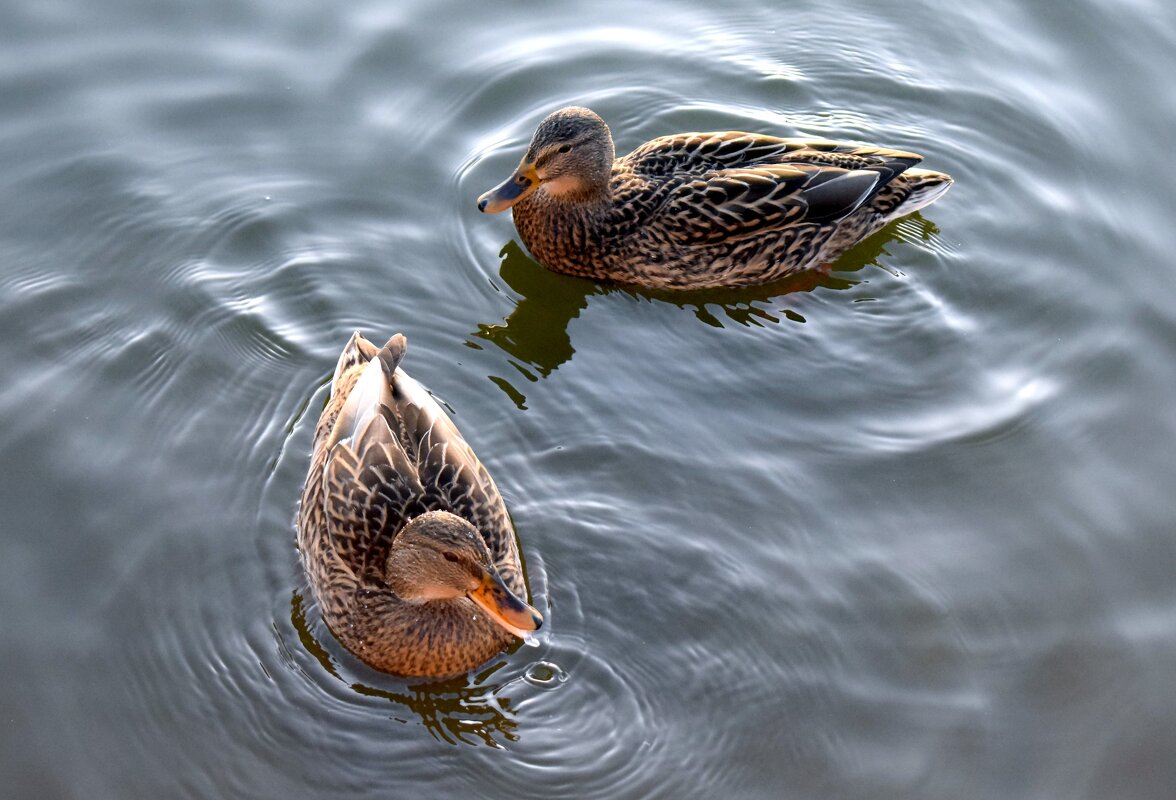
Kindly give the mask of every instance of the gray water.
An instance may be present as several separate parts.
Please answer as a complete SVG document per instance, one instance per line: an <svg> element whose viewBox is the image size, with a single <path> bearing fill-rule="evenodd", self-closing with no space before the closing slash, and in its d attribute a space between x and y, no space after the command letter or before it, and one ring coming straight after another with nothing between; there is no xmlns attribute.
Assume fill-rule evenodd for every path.
<svg viewBox="0 0 1176 800"><path fill-rule="evenodd" d="M1176 473L1172 456L1176 427L1176 204L1169 147L1176 110L1176 13L1168 1L1043 3L562 3L8 0L0 11L0 634L0 795L25 798L268 797L1170 798L1176 794ZM726 128L864 141L919 152L958 183L939 203L862 243L826 274L745 292L653 296L549 274L528 258L506 216L480 216L473 200L512 169L538 120L565 103L589 104L612 125L620 153L662 133ZM411 340L405 367L443 400L502 488L517 524L535 601L547 618L539 648L521 648L454 682L414 684L372 671L348 655L323 627L296 558L291 521L335 355L356 327L378 340L402 330Z"/></svg>

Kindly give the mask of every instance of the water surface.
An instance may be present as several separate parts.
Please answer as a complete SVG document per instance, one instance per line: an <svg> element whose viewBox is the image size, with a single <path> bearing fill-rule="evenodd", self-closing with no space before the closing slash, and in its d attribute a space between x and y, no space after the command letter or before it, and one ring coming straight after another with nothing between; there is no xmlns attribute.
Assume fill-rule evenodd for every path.
<svg viewBox="0 0 1176 800"><path fill-rule="evenodd" d="M12 797L554 797L1168 798L1176 779L1174 468L1176 344L1175 200L1165 144L1176 112L1176 16L1165 3L1084 1L1047 9L1006 2L950 8L930 3L709 3L594 4L326 3L229 0L199 4L13 0L0 30L0 450L6 469L0 582L0 775ZM861 244L826 274L738 292L656 296L553 275L529 260L506 217L480 216L473 200L507 174L542 116L568 102L593 106L613 127L621 153L660 133L727 128L851 139L917 151L958 181L943 200ZM535 603L548 618L538 646L506 654L464 678L438 684L404 682L370 670L343 651L321 624L296 558L291 520L335 355L357 327L376 340L402 330L411 340L405 367L444 401L501 486L518 527Z"/></svg>

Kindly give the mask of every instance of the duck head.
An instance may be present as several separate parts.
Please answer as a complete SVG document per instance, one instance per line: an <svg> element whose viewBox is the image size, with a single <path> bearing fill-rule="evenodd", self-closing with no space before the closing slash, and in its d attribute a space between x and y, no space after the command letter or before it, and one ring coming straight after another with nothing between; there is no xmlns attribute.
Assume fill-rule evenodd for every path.
<svg viewBox="0 0 1176 800"><path fill-rule="evenodd" d="M386 579L395 593L409 603L452 600L465 596L481 607L492 621L513 635L523 638L541 626L543 618L539 612L511 591L496 568L483 538L468 521L445 511L431 511L414 518L400 531L390 549L386 564Z"/></svg>
<svg viewBox="0 0 1176 800"><path fill-rule="evenodd" d="M568 107L554 112L544 119L535 132L527 151L514 173L500 185L482 195L478 200L478 209L489 214L503 211L539 189L554 198L573 200L587 198L607 193L615 152L611 132L603 120L590 109L579 107Z"/></svg>

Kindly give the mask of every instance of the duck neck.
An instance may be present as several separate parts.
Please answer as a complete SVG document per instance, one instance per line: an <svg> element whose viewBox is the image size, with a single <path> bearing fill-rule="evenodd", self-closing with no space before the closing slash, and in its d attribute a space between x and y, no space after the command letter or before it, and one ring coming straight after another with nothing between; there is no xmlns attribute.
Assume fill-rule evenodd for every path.
<svg viewBox="0 0 1176 800"><path fill-rule="evenodd" d="M521 239L537 260L553 270L583 277L604 277L598 273L599 259L586 257L589 251L599 254L605 243L603 233L605 218L611 206L611 188L606 184L578 191L556 194L548 192L541 188L514 205L514 220Z"/></svg>

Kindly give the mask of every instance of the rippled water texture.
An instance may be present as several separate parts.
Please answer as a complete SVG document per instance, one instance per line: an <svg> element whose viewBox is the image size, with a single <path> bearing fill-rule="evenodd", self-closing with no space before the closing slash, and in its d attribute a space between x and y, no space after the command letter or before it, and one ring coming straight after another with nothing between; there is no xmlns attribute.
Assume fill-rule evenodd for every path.
<svg viewBox="0 0 1176 800"><path fill-rule="evenodd" d="M1157 0L1058 4L810 3L530 3L12 0L0 31L0 509L0 772L6 797L31 797L1169 798L1176 783L1176 544L1173 539L1176 338L1173 189L1167 147L1176 110L1176 11ZM544 272L521 250L508 217L478 215L473 200L512 169L538 120L570 102L591 105L613 126L621 153L665 132L729 128L852 139L917 151L958 182L943 200L855 248L831 272L745 292L661 296L609 288ZM399 329L411 340L406 367L444 401L503 489L518 528L535 604L547 617L538 648L519 647L464 679L437 684L401 682L360 665L324 629L295 556L291 519L336 353L356 327L378 340Z"/></svg>

